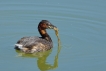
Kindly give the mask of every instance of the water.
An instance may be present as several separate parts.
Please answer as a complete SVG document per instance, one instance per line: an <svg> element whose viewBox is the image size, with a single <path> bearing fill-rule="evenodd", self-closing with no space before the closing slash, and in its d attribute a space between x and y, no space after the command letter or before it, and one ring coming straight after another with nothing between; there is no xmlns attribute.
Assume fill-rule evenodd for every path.
<svg viewBox="0 0 106 71"><path fill-rule="evenodd" d="M98 1L92 0L88 0L90 1L84 0L73 0L75 1L68 0L60 1L62 0L54 1L47 0L43 1L31 0L28 1L24 0L3 0L1 1L0 2L0 37L0 65L0 71L8 71L6 70L13 71L17 71L21 70L26 71L35 71L33 70L40 71L63 71L67 70L74 71L106 71L106 20L106 5L106 1L104 0L96 0ZM38 32L37 27L38 23L43 19L49 20L52 24L53 24L59 28L59 32L60 36L61 44L58 45L57 39L53 30L47 30L50 35L54 43L54 48L50 51L43 53L32 55L22 54L14 50L14 45L21 37L26 36L40 36Z"/></svg>

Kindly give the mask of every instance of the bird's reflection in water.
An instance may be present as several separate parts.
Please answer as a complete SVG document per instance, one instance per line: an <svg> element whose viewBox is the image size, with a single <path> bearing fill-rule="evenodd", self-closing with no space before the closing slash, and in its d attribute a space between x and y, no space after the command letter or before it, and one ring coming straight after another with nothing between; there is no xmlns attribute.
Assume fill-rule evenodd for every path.
<svg viewBox="0 0 106 71"><path fill-rule="evenodd" d="M58 43L58 50L56 55L54 59L54 63L52 65L47 63L46 61L49 54L42 56L44 57L39 57L37 61L38 66L41 71L43 71L53 69L58 67L58 56L61 48L60 45L60 40Z"/></svg>
<svg viewBox="0 0 106 71"><path fill-rule="evenodd" d="M58 56L60 52L61 48L60 43L60 39L58 37L58 48L56 56L55 56L53 64L46 63L48 62L46 61L49 55L52 51L52 50L47 51L45 52L41 52L33 54L27 54L17 51L16 51L18 54L18 56L25 57L38 58L37 62L38 68L42 71L44 71L57 68L58 66Z"/></svg>

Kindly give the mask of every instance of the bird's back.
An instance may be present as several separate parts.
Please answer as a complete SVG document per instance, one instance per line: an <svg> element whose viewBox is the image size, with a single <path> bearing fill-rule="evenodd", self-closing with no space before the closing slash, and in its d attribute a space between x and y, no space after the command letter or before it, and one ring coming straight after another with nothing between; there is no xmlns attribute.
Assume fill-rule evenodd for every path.
<svg viewBox="0 0 106 71"><path fill-rule="evenodd" d="M51 49L53 47L53 43L49 41L47 41L47 40L40 37L39 37L33 36L35 37L24 37L20 39L17 43L18 44L19 44L19 45L14 46L16 47L14 48L21 50L25 52L26 51L29 53L37 52L44 51ZM23 46L21 47L18 46L21 45Z"/></svg>

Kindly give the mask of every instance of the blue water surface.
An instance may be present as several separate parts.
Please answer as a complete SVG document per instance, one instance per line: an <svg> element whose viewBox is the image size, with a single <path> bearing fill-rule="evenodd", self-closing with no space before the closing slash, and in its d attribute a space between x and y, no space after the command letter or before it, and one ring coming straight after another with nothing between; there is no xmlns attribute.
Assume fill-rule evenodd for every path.
<svg viewBox="0 0 106 71"><path fill-rule="evenodd" d="M62 0L64 1L58 0L38 0L3 0L1 1L0 2L0 71L51 71L67 71L65 70L74 71L106 71L106 5L106 1L104 0L96 0L98 1L92 0L73 0L75 1L69 0ZM40 35L37 29L38 23L42 20L48 20L54 25L58 27L59 31L60 41L62 43L58 43L58 41L54 31L53 30L49 30L47 31L51 37L54 43L54 48L51 50L43 53L33 54L32 55L28 54L23 54L19 52L14 50L14 45L21 37L28 36L40 36Z"/></svg>

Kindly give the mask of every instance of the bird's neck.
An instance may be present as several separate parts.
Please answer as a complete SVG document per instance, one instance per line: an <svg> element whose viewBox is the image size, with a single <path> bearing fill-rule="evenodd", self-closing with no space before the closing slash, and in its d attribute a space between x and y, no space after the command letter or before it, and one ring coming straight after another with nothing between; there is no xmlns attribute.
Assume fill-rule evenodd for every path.
<svg viewBox="0 0 106 71"><path fill-rule="evenodd" d="M46 29L43 29L39 27L38 30L43 39L46 39L48 41L52 41L51 37L50 37L46 31Z"/></svg>

